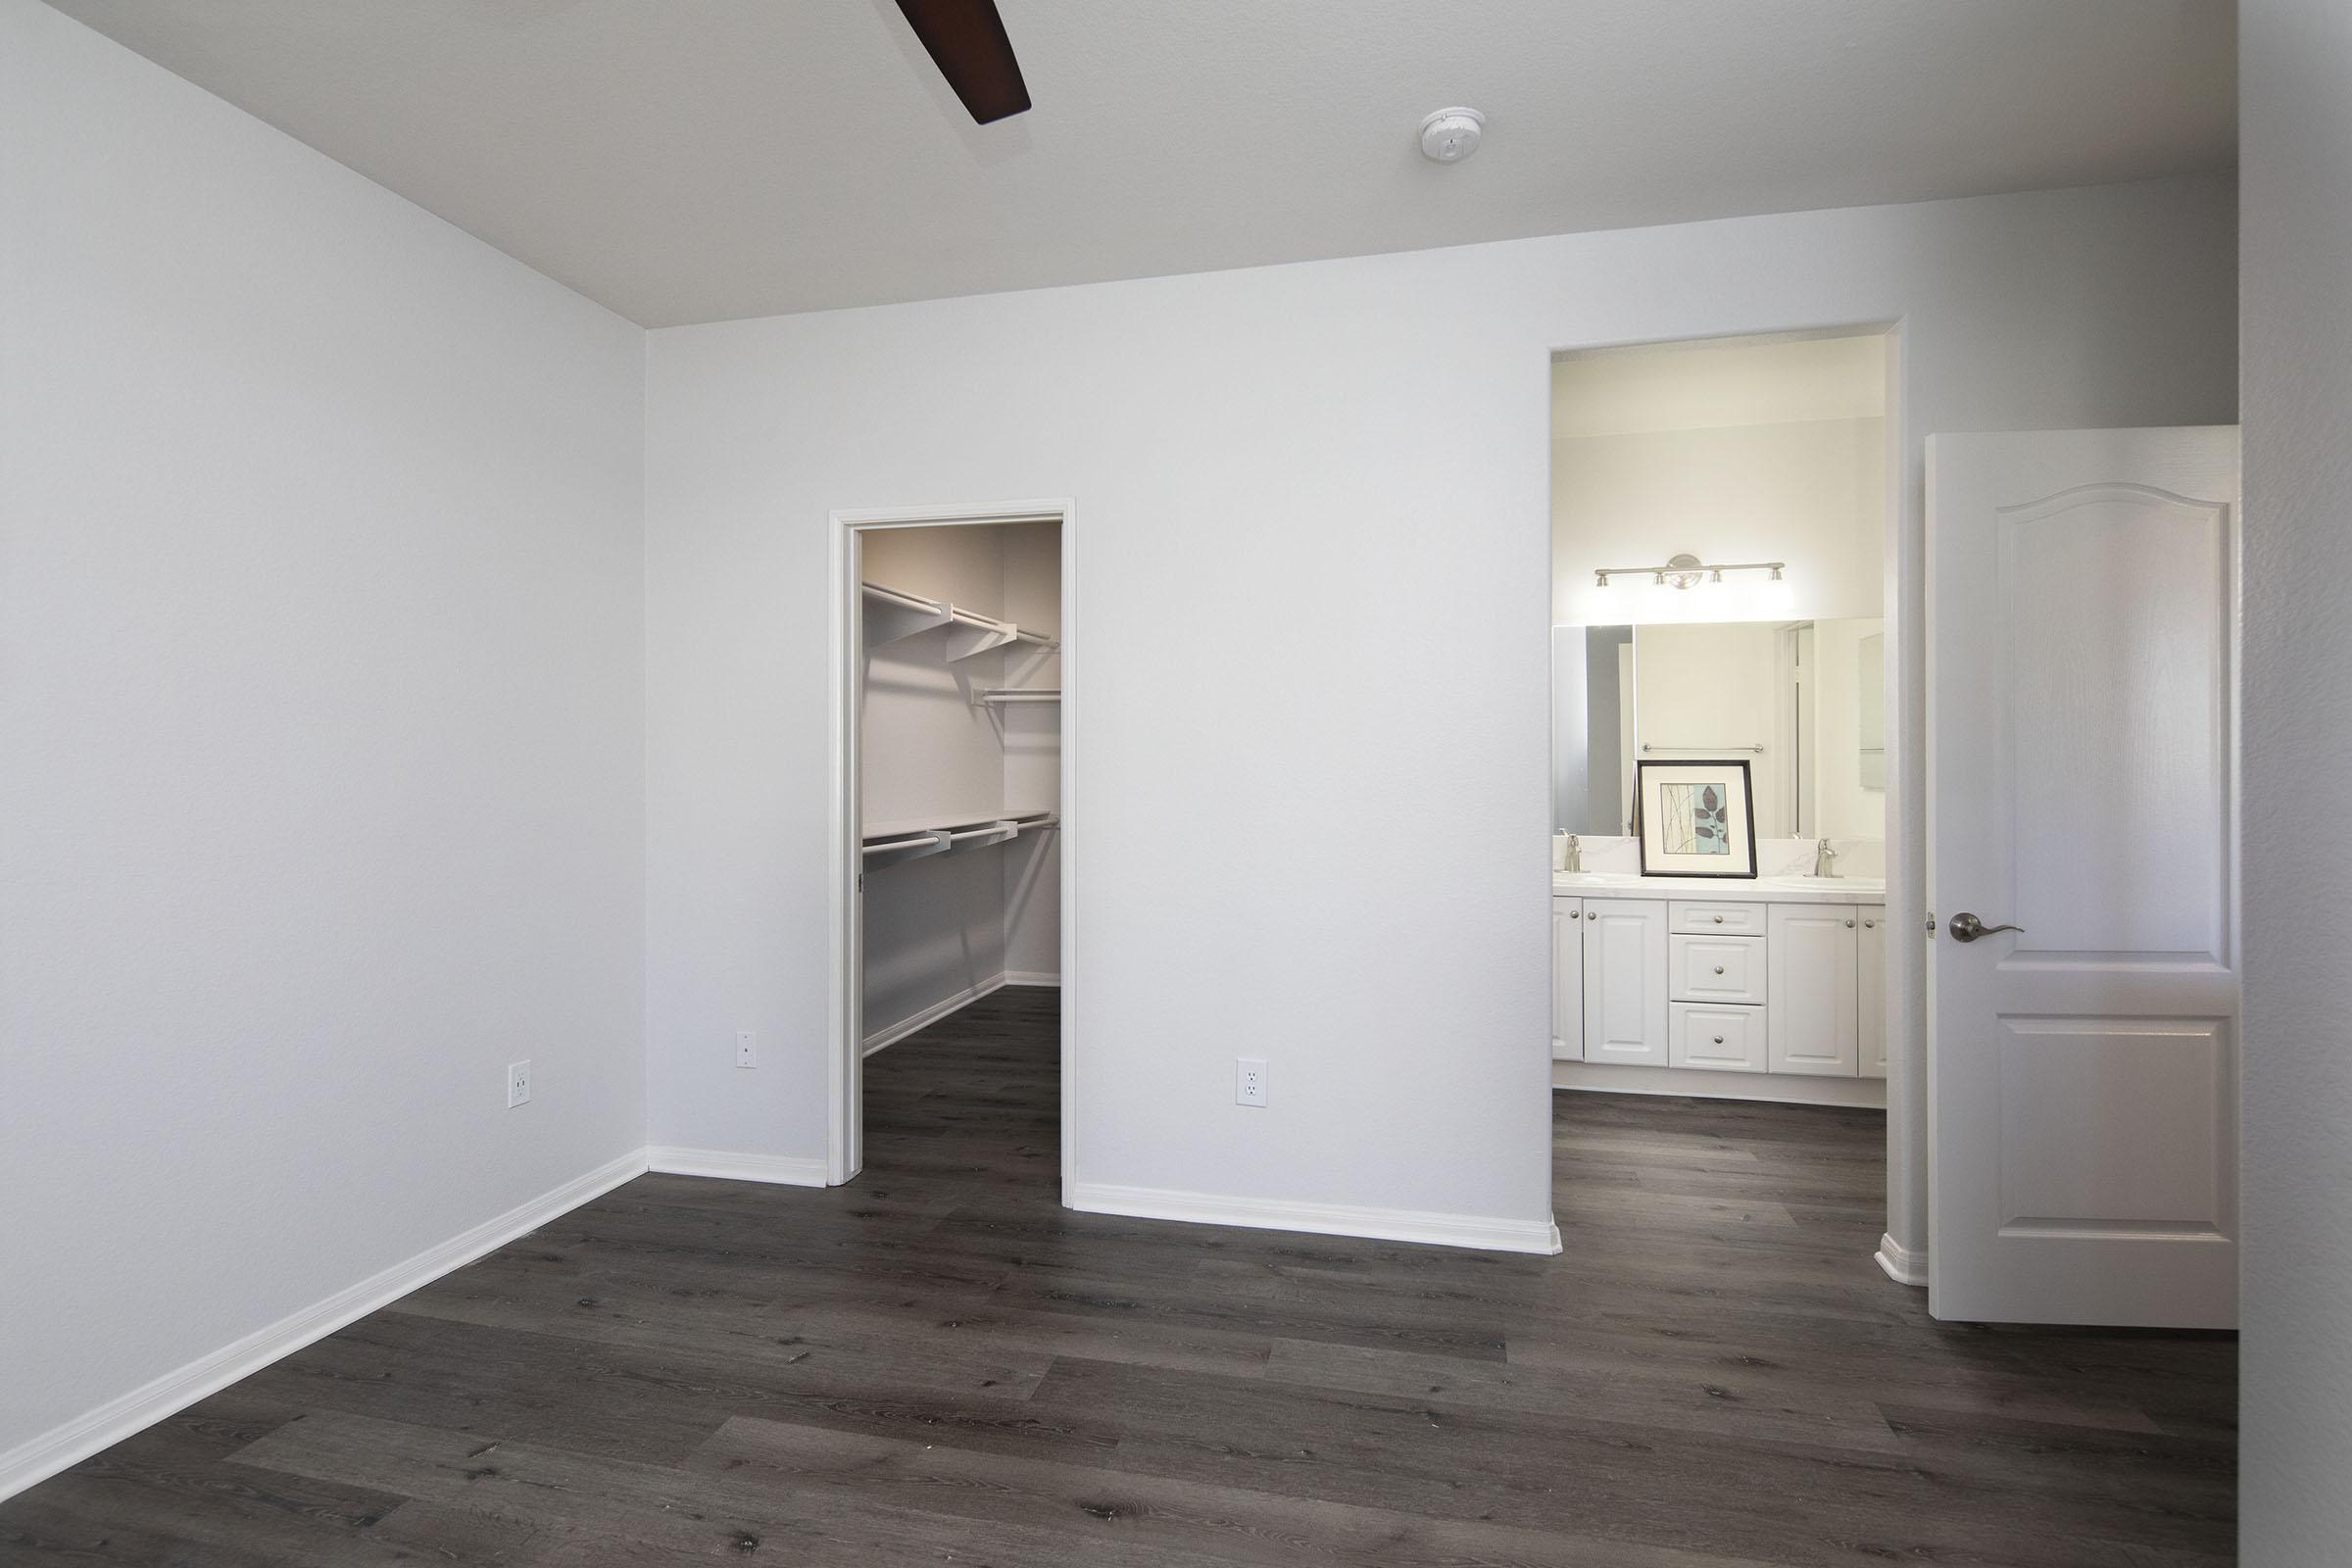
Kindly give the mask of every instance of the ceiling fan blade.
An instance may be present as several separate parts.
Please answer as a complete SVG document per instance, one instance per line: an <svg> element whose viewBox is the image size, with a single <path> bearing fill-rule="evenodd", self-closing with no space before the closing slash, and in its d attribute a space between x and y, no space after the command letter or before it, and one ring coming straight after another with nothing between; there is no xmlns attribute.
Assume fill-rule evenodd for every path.
<svg viewBox="0 0 2352 1568"><path fill-rule="evenodd" d="M978 123L986 123L1027 111L1032 105L1018 63L994 0L897 0L900 9L947 81Z"/></svg>

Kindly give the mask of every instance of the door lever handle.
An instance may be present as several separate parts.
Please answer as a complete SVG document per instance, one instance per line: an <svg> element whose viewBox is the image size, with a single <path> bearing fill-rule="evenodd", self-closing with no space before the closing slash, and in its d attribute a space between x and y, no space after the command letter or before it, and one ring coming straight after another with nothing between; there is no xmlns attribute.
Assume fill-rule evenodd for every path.
<svg viewBox="0 0 2352 1568"><path fill-rule="evenodd" d="M1947 929L1953 940L1969 944L1984 936L2003 931L2023 931L2024 927L2013 924L1986 925L1973 912L1961 911L1950 918Z"/></svg>

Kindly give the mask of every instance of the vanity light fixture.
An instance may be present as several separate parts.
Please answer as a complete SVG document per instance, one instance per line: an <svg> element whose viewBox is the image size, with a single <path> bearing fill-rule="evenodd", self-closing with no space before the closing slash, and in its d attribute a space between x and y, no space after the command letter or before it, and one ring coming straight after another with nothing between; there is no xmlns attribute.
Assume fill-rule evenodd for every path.
<svg viewBox="0 0 2352 1568"><path fill-rule="evenodd" d="M1726 571L1768 570L1771 580L1784 581L1785 562L1771 562L1705 564L1695 557L1686 553L1676 555L1661 566L1595 569L1596 587L1607 587L1613 575L1650 575L1657 586L1671 586L1679 590L1689 589L1702 580L1720 584Z"/></svg>

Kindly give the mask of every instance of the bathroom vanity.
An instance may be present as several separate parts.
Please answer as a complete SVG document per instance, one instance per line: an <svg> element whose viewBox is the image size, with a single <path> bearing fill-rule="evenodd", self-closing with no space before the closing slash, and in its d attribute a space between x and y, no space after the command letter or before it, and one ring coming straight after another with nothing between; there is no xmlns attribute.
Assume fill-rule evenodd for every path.
<svg viewBox="0 0 2352 1568"><path fill-rule="evenodd" d="M1854 1104L1884 1104L1886 928L1884 883L1876 879L1784 875L1736 880L1651 877L1614 872L1580 872L1552 877L1554 1086Z"/></svg>
<svg viewBox="0 0 2352 1568"><path fill-rule="evenodd" d="M1857 1105L1885 1105L1886 928L1883 620L1869 617L1555 627L1553 696L1553 1087ZM1724 871L1754 869L1759 875L1643 876L1643 869L1717 870L1670 848L1676 820L1643 791L1644 771L1701 767L1740 770L1731 821L1745 815L1748 832L1710 836ZM1646 850L1642 835L1645 815L1657 832Z"/></svg>

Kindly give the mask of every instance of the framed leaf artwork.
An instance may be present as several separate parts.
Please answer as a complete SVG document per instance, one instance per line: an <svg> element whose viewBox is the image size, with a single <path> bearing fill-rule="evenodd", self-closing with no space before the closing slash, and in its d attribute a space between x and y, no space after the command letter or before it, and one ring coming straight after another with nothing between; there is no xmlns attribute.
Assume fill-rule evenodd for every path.
<svg viewBox="0 0 2352 1568"><path fill-rule="evenodd" d="M1650 876L1754 878L1758 876L1749 763L1743 760L1669 761L1642 760L1637 762L1637 799L1640 809L1642 873Z"/></svg>

